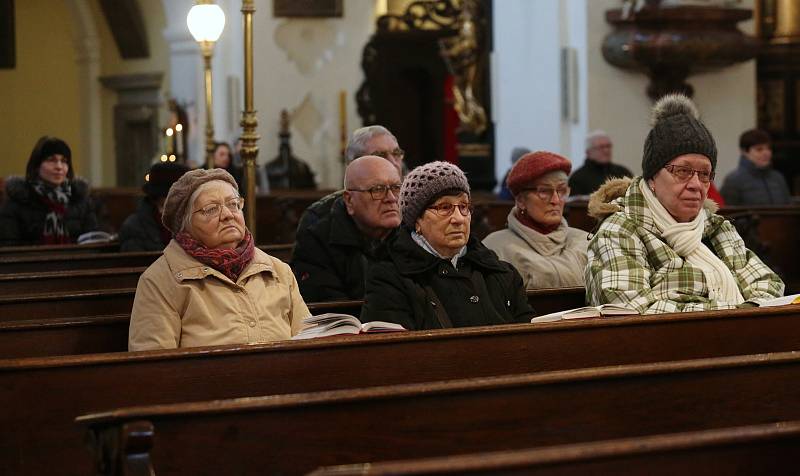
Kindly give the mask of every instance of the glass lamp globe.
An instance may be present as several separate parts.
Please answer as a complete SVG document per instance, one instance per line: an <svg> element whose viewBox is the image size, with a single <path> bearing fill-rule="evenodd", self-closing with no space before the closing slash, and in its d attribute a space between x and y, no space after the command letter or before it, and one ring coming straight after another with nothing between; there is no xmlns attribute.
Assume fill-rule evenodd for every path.
<svg viewBox="0 0 800 476"><path fill-rule="evenodd" d="M190 10L187 16L187 25L195 41L200 42L216 42L220 36L224 28L225 22L225 15L222 9L216 4L199 4L193 6Z"/></svg>

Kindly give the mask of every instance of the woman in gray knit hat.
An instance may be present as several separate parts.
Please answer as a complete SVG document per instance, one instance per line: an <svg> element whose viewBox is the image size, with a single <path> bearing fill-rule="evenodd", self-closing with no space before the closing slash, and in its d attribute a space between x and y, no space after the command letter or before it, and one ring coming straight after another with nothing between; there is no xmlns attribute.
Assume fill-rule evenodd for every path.
<svg viewBox="0 0 800 476"><path fill-rule="evenodd" d="M446 162L432 162L416 168L405 177L400 193L402 225L385 243L377 261L368 266L365 287L365 301L361 316L363 322L376 320L394 322L413 330L486 325L529 321L534 314L527 301L521 277L512 266L499 260L495 254L470 235L471 206L469 185L466 176L457 166Z"/></svg>
<svg viewBox="0 0 800 476"><path fill-rule="evenodd" d="M782 296L784 288L782 281L753 253L747 249L732 224L716 213L716 204L706 197L715 172L717 151L713 137L700 119L694 104L683 95L668 95L657 102L653 109L652 128L645 141L642 162L642 176L631 179L611 179L591 196L588 213L602 222L589 245L585 275L588 301L593 305L616 303L644 313L680 312L753 306L764 300Z"/></svg>
<svg viewBox="0 0 800 476"><path fill-rule="evenodd" d="M288 339L299 331L303 320L309 312L299 292L297 283L288 265L255 247L251 234L246 228L242 211L243 203L234 178L224 169L198 169L185 174L171 186L164 205L163 222L173 235L162 256L142 274L138 283L130 321L129 346L130 351L197 346L258 343Z"/></svg>

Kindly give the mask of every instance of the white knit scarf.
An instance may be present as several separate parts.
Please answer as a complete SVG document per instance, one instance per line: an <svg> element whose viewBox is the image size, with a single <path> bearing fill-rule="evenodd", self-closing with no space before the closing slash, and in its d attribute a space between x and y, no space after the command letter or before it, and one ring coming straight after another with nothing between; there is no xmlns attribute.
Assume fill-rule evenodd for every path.
<svg viewBox="0 0 800 476"><path fill-rule="evenodd" d="M702 241L707 214L703 208L694 220L684 223L678 223L668 212L649 188L642 178L639 187L652 214L656 226L671 248L689 264L700 269L704 274L709 290L709 299L715 300L721 304L730 304L734 305L742 303L744 299L730 270Z"/></svg>

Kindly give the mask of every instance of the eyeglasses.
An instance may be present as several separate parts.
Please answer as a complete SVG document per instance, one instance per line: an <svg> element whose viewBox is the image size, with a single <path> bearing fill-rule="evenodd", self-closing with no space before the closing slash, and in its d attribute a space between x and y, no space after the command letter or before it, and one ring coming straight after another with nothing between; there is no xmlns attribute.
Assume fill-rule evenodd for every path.
<svg viewBox="0 0 800 476"><path fill-rule="evenodd" d="M390 155L398 159L402 159L405 155L405 151L399 148L395 148L394 150L388 151L374 151L369 154L370 155L378 156L383 158L388 159Z"/></svg>
<svg viewBox="0 0 800 476"><path fill-rule="evenodd" d="M450 203L442 203L438 205L430 205L427 209L434 211L438 215L442 217L447 217L451 216L454 212L456 208L458 208L462 216L467 216L471 215L473 208L470 203L460 203L456 204Z"/></svg>
<svg viewBox="0 0 800 476"><path fill-rule="evenodd" d="M227 201L223 204L217 203L212 203L204 207L193 212L194 213L198 213L204 218L209 220L220 216L224 205L229 211L234 214L238 213L243 209L244 203L244 198L238 197Z"/></svg>
<svg viewBox="0 0 800 476"><path fill-rule="evenodd" d="M667 165L663 167L670 172L679 182L686 182L690 180L694 174L697 174L698 180L702 183L709 183L714 179L715 175L714 171L708 171L696 170L690 167L678 165Z"/></svg>
<svg viewBox="0 0 800 476"><path fill-rule="evenodd" d="M387 195L390 190L395 197L398 197L401 189L401 184L392 184L390 185L377 185L372 187L368 189L347 189L347 191L354 192L369 192L372 199L377 200L383 200Z"/></svg>
<svg viewBox="0 0 800 476"><path fill-rule="evenodd" d="M562 200L570 194L570 188L567 186L560 186L555 188L547 186L538 186L525 190L533 192L540 200L547 202L552 198L554 193L557 194L559 200Z"/></svg>

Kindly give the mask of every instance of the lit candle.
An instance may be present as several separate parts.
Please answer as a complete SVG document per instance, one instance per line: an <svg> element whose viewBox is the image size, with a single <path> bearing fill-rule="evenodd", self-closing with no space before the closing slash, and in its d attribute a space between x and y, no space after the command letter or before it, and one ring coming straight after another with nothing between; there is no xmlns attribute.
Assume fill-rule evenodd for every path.
<svg viewBox="0 0 800 476"><path fill-rule="evenodd" d="M182 124L178 123L175 127L175 131L176 131L175 135L176 149L175 147L176 154L178 158L182 158L183 153L182 132Z"/></svg>
<svg viewBox="0 0 800 476"><path fill-rule="evenodd" d="M174 132L172 128L167 128L166 130L167 142L167 154L172 154L174 149L173 144L173 140L174 140L173 136Z"/></svg>
<svg viewBox="0 0 800 476"><path fill-rule="evenodd" d="M347 127L346 108L346 99L347 101L346 91L341 90L339 96L340 127L340 153L343 161L345 159L345 152L347 143L348 135Z"/></svg>

